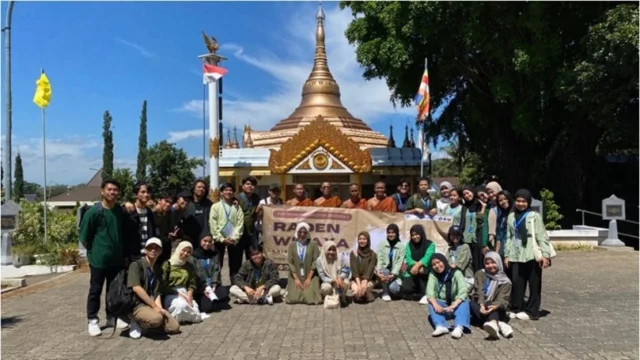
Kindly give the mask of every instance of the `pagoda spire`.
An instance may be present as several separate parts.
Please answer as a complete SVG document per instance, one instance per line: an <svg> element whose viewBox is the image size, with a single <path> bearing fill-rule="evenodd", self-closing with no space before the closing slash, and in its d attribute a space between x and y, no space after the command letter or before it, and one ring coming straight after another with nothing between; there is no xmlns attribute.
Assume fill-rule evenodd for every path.
<svg viewBox="0 0 640 360"><path fill-rule="evenodd" d="M228 148L227 149L232 147L231 140L231 130L229 129L227 129L227 137L226 142L224 148Z"/></svg>
<svg viewBox="0 0 640 360"><path fill-rule="evenodd" d="M237 127L234 126L234 139L231 145L232 148L239 148L239 143L237 137Z"/></svg>
<svg viewBox="0 0 640 360"><path fill-rule="evenodd" d="M410 146L411 148L415 148L416 145L414 139L414 132L413 128L411 128L410 133Z"/></svg>
<svg viewBox="0 0 640 360"><path fill-rule="evenodd" d="M405 148L410 148L411 146L409 139L408 125L406 125L405 128L405 136L402 147Z"/></svg>
<svg viewBox="0 0 640 360"><path fill-rule="evenodd" d="M395 139L394 141L393 134L393 127L394 126L390 125L390 133L387 145L388 148L396 148Z"/></svg>

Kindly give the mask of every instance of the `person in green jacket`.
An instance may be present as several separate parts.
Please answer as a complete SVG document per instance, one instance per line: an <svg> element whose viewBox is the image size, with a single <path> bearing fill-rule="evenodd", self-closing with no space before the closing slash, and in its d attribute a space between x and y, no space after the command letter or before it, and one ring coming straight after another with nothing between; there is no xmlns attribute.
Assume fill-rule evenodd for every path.
<svg viewBox="0 0 640 360"><path fill-rule="evenodd" d="M435 252L435 244L426 238L425 232L423 226L416 224L411 227L410 232L411 239L407 244L405 249L405 262L404 277L402 280L402 290L405 296L414 297L416 296L421 297L420 304L427 305L426 289L429 272L429 262L432 256Z"/></svg>
<svg viewBox="0 0 640 360"><path fill-rule="evenodd" d="M450 267L446 257L442 254L437 253L432 256L430 263L431 269L427 288L428 306L430 319L435 329L431 336L437 337L449 333L449 327L447 321L453 319L454 321L454 329L451 333L451 336L456 339L462 337L464 330L470 330L470 310L467 292L467 287L462 274L458 269Z"/></svg>
<svg viewBox="0 0 640 360"><path fill-rule="evenodd" d="M457 268L461 271L470 290L473 288L474 280L474 273L472 267L472 255L468 244L463 243L462 239L463 235L460 226L452 226L449 230L447 237L449 247L446 254L448 260L452 268Z"/></svg>
<svg viewBox="0 0 640 360"><path fill-rule="evenodd" d="M376 269L375 273L378 281L382 288L382 292L381 299L386 302L391 301L391 295L397 295L401 292L402 276L401 272L405 259L405 245L401 243L399 232L399 228L397 224L393 223L387 226L387 240L380 242L376 250L377 258Z"/></svg>
<svg viewBox="0 0 640 360"><path fill-rule="evenodd" d="M428 177L423 177L418 180L418 192L410 196L406 204L406 214L414 214L420 217L424 217L426 215L432 217L437 214L436 200L429 194L430 183Z"/></svg>

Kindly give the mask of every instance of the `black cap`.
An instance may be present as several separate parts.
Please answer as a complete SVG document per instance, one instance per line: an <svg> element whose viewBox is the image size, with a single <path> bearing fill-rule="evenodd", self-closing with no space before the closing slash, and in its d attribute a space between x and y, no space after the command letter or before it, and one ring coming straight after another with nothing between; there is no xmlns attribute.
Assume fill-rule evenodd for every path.
<svg viewBox="0 0 640 360"><path fill-rule="evenodd" d="M274 183L270 185L269 188L270 191L276 190L280 190L280 188L279 184Z"/></svg>

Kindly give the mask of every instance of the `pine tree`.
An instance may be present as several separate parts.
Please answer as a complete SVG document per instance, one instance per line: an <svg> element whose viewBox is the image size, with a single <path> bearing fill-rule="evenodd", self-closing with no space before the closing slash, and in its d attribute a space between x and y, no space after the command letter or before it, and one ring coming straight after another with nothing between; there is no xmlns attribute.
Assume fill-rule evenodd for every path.
<svg viewBox="0 0 640 360"><path fill-rule="evenodd" d="M146 99L143 103L140 119L139 142L139 146L137 162L136 179L138 180L142 180L146 178L147 154L147 102Z"/></svg>
<svg viewBox="0 0 640 360"><path fill-rule="evenodd" d="M108 110L104 112L103 121L103 155L102 178L107 179L113 176L114 163L113 146L113 135L111 127L112 118Z"/></svg>
<svg viewBox="0 0 640 360"><path fill-rule="evenodd" d="M15 201L19 202L24 196L24 176L22 162L20 154L18 153L15 159L15 179L13 185L14 190L13 195Z"/></svg>

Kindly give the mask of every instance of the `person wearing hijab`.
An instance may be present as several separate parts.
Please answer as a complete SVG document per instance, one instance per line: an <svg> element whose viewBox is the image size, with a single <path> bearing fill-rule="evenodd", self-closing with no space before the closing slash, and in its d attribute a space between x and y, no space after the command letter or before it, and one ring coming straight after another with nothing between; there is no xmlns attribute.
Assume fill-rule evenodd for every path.
<svg viewBox="0 0 640 360"><path fill-rule="evenodd" d="M467 292L467 287L462 274L457 268L451 268L446 258L443 254L436 253L431 257L430 265L432 270L430 273L427 288L428 305L430 319L435 329L431 336L437 337L449 333L448 320L454 319L454 328L450 335L457 340L462 337L465 329L470 330L470 315L469 302Z"/></svg>
<svg viewBox="0 0 640 360"><path fill-rule="evenodd" d="M542 269L550 266L550 247L542 217L538 212L531 210L532 195L527 189L520 189L515 193L514 212L508 215L507 224L507 238L505 243L504 260L505 267L511 268L512 276L511 312L508 316L522 320L538 320L541 301L541 291ZM533 248L533 240L538 246L542 254L540 262L536 261ZM529 288L529 297L526 304L524 300L527 284Z"/></svg>
<svg viewBox="0 0 640 360"><path fill-rule="evenodd" d="M391 295L398 295L401 290L402 281L401 274L402 267L405 257L405 246L400 242L399 229L398 225L392 223L387 226L387 240L380 242L376 250L377 257L376 270L376 277L382 288L382 300L386 302L391 301Z"/></svg>
<svg viewBox="0 0 640 360"><path fill-rule="evenodd" d="M291 304L305 304L314 305L322 303L322 297L316 267L316 261L320 254L319 248L315 242L311 241L310 232L310 227L307 223L301 222L297 224L295 231L295 237L296 241L289 243L287 259L289 270L287 285L287 293L285 299L286 303Z"/></svg>
<svg viewBox="0 0 640 360"><path fill-rule="evenodd" d="M351 288L355 302L370 302L375 300L372 293L374 276L377 260L376 254L371 248L370 234L365 231L358 233L357 243L357 247L350 255L350 265L352 276Z"/></svg>
<svg viewBox="0 0 640 360"><path fill-rule="evenodd" d="M420 304L425 305L428 303L426 293L427 283L429 272L429 263L432 256L435 252L435 244L426 238L425 232L423 226L415 224L410 228L410 240L405 246L405 264L404 277L402 281L402 290L406 297L420 297Z"/></svg>
<svg viewBox="0 0 640 360"><path fill-rule="evenodd" d="M459 226L452 226L449 230L447 237L447 241L449 245L446 254L448 260L451 267L459 269L462 273L468 286L469 290L473 288L474 280L474 275L472 267L472 257L470 247L462 241L462 231Z"/></svg>
<svg viewBox="0 0 640 360"><path fill-rule="evenodd" d="M226 287L223 287L221 283L221 271L219 263L217 261L217 254L213 247L213 242L212 237L208 235L203 235L200 240L200 246L193 251L190 261L192 261L196 270L196 280L197 284L195 292L194 298L202 312L207 313L227 307L229 300L229 293Z"/></svg>
<svg viewBox="0 0 640 360"><path fill-rule="evenodd" d="M282 291L278 284L280 277L277 264L265 258L262 246L257 243L249 247L249 259L244 262L234 278L234 284L230 289L230 293L237 303L250 304L267 304L271 305L280 300Z"/></svg>
<svg viewBox="0 0 640 360"><path fill-rule="evenodd" d="M344 300L344 294L349 288L349 279L350 275L349 270L349 266L345 258L338 253L336 243L333 241L327 241L322 245L321 253L316 262L316 268L319 276L322 282L320 287L321 295L323 296L331 295L335 292Z"/></svg>
<svg viewBox="0 0 640 360"><path fill-rule="evenodd" d="M489 211L488 220L489 227L483 228L483 243L487 245L490 249L499 253L501 257L504 256L504 245L506 240L507 224L508 215L513 211L513 198L510 192L505 190L502 190L496 194L496 206Z"/></svg>
<svg viewBox="0 0 640 360"><path fill-rule="evenodd" d="M490 181L492 182L487 183L485 187L485 191L488 196L488 199L490 207L495 207L497 204L497 195L503 190L501 186L498 182L494 181Z"/></svg>
<svg viewBox="0 0 640 360"><path fill-rule="evenodd" d="M483 268L482 261L483 254L482 251L483 247L481 243L479 245L478 241L481 242L482 226L483 226L484 204L478 199L477 190L468 185L463 187L462 192L464 208L461 214L460 226L463 231L463 241L470 246L472 257L472 268L474 272Z"/></svg>
<svg viewBox="0 0 640 360"><path fill-rule="evenodd" d="M473 316L479 321L484 322L483 327L488 334L490 339L499 339L499 332L506 338L511 337L513 333L512 329L506 322L507 317L506 312L509 305L511 289L511 282L503 270L502 260L499 254L495 252L489 252L485 254L484 263L484 269L478 271L475 275L475 285L471 297L470 306Z"/></svg>
<svg viewBox="0 0 640 360"><path fill-rule="evenodd" d="M440 183L440 199L437 200L436 205L437 209L440 214L444 212L450 202L449 199L450 192L453 188L452 184L448 181L444 181Z"/></svg>
<svg viewBox="0 0 640 360"><path fill-rule="evenodd" d="M174 318L180 323L198 323L209 317L206 313L201 313L197 303L194 299L194 293L197 287L196 274L196 270L193 264L187 260L191 255L193 247L190 241L182 241L178 245L168 261L163 264L163 285L168 289L164 301L164 306L171 315Z"/></svg>

